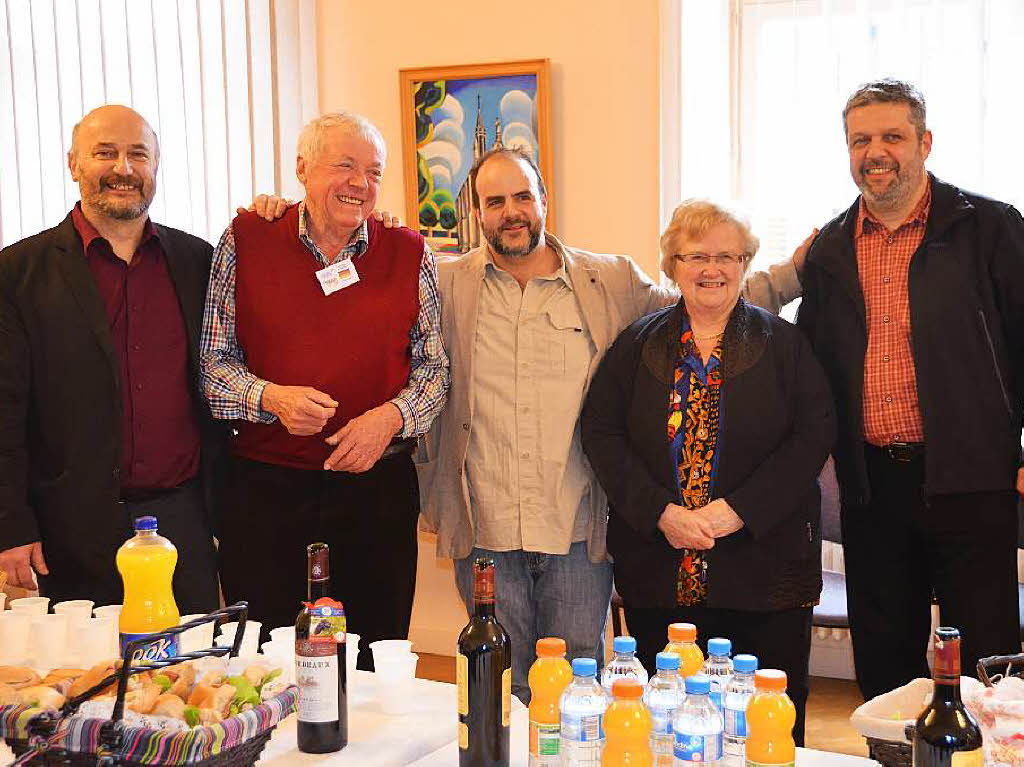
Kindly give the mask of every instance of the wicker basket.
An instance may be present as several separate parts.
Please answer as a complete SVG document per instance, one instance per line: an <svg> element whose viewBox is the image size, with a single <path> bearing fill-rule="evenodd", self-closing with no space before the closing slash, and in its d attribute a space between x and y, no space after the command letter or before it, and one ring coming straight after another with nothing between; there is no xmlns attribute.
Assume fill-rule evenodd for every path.
<svg viewBox="0 0 1024 767"><path fill-rule="evenodd" d="M252 709L215 725L174 732L127 726L121 721L128 678L137 673L211 655L237 655L247 615L247 603L241 602L179 626L135 640L124 650L121 669L81 695L68 701L60 712L44 711L23 706L0 706L0 734L19 758L15 764L44 765L147 767L151 765L244 767L255 763L279 721L295 710L297 688L292 686ZM161 636L170 637L199 625L235 616L240 623L232 648L210 648L151 663L144 667L132 666L130 659L136 647L148 644ZM112 683L117 683L118 690L111 720L71 718L81 703ZM158 756L164 753L173 754L168 760Z"/></svg>
<svg viewBox="0 0 1024 767"><path fill-rule="evenodd" d="M865 736L869 752L869 758L879 762L886 767L907 767L911 764L912 756L912 746L908 743L885 740ZM908 726L907 731L908 739L913 737L913 726Z"/></svg>

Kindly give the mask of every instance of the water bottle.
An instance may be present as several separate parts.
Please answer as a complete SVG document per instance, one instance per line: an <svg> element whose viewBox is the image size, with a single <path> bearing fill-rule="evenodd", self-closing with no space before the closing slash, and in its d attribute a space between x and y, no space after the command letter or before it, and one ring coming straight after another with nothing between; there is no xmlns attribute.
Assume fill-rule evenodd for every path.
<svg viewBox="0 0 1024 767"><path fill-rule="evenodd" d="M607 664L602 674L601 682L610 697L613 683L617 678L634 678L642 685L646 685L648 681L648 674L639 660L635 657L636 647L636 639L630 636L620 636L614 638L613 643L614 658Z"/></svg>
<svg viewBox="0 0 1024 767"><path fill-rule="evenodd" d="M724 747L725 763L727 767L742 767L745 763L745 744L747 735L746 708L755 691L754 674L758 667L758 660L754 655L740 654L733 659L735 673L724 690Z"/></svg>
<svg viewBox="0 0 1024 767"><path fill-rule="evenodd" d="M723 719L721 713L709 697L711 680L707 675L694 675L685 680L686 698L673 717L674 747L674 767L690 767L694 763L699 763L706 767L721 767L723 743Z"/></svg>
<svg viewBox="0 0 1024 767"><path fill-rule="evenodd" d="M733 673L733 664L730 659L731 649L731 640L723 638L713 638L708 641L708 656L704 665L703 674L709 677L711 681L710 696L713 703L722 711L722 695Z"/></svg>
<svg viewBox="0 0 1024 767"><path fill-rule="evenodd" d="M651 746L655 767L673 767L673 741L672 718L685 697L684 684L678 673L680 665L680 657L674 652L661 652L656 655L657 673L649 682L644 695L644 702L649 709L652 720Z"/></svg>
<svg viewBox="0 0 1024 767"><path fill-rule="evenodd" d="M597 665L595 658L575 658L572 662L573 680L560 697L561 740L562 764L568 767L598 767L601 762L601 755L604 742L603 717L610 700L603 687L596 681Z"/></svg>

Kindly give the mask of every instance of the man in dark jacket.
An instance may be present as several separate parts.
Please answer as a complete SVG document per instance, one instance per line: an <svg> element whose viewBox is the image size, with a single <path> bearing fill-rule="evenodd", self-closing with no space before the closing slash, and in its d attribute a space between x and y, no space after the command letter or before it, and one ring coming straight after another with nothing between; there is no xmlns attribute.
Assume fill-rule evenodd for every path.
<svg viewBox="0 0 1024 767"><path fill-rule="evenodd" d="M35 571L41 592L55 600L89 598L100 604L121 602L122 590L114 559L117 549L132 534L133 519L146 513L158 517L159 531L178 547L178 562L174 580L175 595L182 613L216 609L218 602L216 560L205 492L223 431L211 418L197 385L199 337L212 248L199 238L151 222L147 214L155 189L159 152L156 134L139 114L124 106L104 106L89 113L74 129L68 163L82 199L60 224L0 251L0 566L14 585L32 588Z"/></svg>
<svg viewBox="0 0 1024 767"><path fill-rule="evenodd" d="M1017 492L1024 493L1020 443L1024 394L1024 221L1012 206L960 190L928 174L923 166L932 146L923 97L914 87L892 79L864 84L848 101L843 114L852 177L863 193L849 210L825 226L809 252L802 276L804 296L798 319L828 375L837 401L839 436L835 457L843 504L842 517L850 619L858 682L866 699L928 674L925 652L933 594L938 600L942 623L961 629L963 670L971 674L979 657L1020 651L1016 574Z"/></svg>

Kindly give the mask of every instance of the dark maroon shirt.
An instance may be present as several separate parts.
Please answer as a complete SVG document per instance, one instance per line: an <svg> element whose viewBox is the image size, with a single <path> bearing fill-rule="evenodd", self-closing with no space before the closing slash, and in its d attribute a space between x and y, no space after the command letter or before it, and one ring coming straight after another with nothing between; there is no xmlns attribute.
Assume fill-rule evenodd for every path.
<svg viewBox="0 0 1024 767"><path fill-rule="evenodd" d="M174 487L194 477L199 470L200 433L191 395L186 328L162 246L153 223L147 219L141 242L128 265L114 254L110 244L83 215L79 202L72 211L73 224L83 243L84 253L106 313L121 382L122 400L122 454L121 477L122 494L127 497L143 491Z"/></svg>

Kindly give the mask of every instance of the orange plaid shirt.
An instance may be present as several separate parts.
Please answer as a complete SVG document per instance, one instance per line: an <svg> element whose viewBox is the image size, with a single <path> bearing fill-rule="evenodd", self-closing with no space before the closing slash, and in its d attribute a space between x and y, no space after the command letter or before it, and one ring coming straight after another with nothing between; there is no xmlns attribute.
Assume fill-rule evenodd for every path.
<svg viewBox="0 0 1024 767"><path fill-rule="evenodd" d="M855 241L858 270L865 301L868 335L863 384L863 419L864 440L880 447L895 442L924 442L923 424L917 393L915 365L910 341L911 327L908 275L911 258L923 240L932 198L930 181L923 197L904 223L891 232L868 212L862 196L856 224Z"/></svg>

